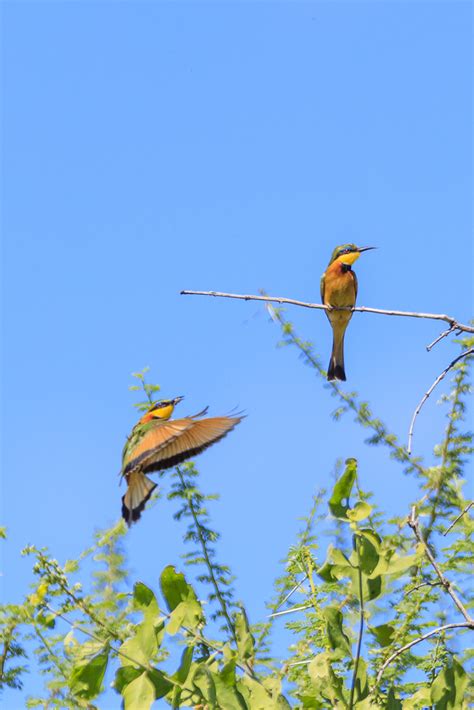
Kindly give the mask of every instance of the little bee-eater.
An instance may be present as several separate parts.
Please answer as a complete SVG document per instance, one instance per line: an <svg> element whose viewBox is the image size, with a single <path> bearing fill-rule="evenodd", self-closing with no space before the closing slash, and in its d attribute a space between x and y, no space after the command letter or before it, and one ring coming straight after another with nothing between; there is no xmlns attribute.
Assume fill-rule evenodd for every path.
<svg viewBox="0 0 474 710"><path fill-rule="evenodd" d="M207 412L207 408L195 415L175 420L170 419L175 407L184 397L177 397L171 400L163 400L152 404L135 426L127 440L123 451L121 476L125 478L128 486L125 494L122 498L122 515L129 526L139 519L146 503L157 485L144 474L170 468L200 453L222 438L241 421L242 417L225 417L202 418Z"/></svg>
<svg viewBox="0 0 474 710"><path fill-rule="evenodd" d="M334 249L327 268L321 279L321 298L324 305L335 307L354 307L356 302L358 286L356 274L351 268L362 252L376 248L374 247L358 247L353 244L345 244ZM326 310L326 314L331 324L333 331L333 346L327 373L327 379L331 381L335 379L346 381L344 365L344 337L347 326L352 316L352 311Z"/></svg>

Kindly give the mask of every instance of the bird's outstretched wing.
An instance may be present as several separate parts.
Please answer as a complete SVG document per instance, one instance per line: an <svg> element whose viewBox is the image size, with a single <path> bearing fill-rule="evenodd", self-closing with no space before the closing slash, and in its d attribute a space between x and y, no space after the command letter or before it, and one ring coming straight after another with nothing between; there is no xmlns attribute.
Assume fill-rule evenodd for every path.
<svg viewBox="0 0 474 710"><path fill-rule="evenodd" d="M133 469L142 464L143 460L152 452L157 453L174 439L182 434L194 424L193 420L189 417L178 420L149 422L143 429L137 439L137 443L130 446L123 461L122 475L126 475Z"/></svg>
<svg viewBox="0 0 474 710"><path fill-rule="evenodd" d="M149 430L139 442L136 448L131 452L131 456L123 471L124 475L138 466L145 473L167 469L197 455L213 444L221 439L241 421L242 417L215 417L197 420L189 417L183 419L157 423L157 426Z"/></svg>

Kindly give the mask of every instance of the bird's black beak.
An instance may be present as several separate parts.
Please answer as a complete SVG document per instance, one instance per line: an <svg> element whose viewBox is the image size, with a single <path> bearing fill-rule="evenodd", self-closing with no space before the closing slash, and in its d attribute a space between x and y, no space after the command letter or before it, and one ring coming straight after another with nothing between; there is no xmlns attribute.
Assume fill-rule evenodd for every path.
<svg viewBox="0 0 474 710"><path fill-rule="evenodd" d="M370 250L376 249L377 247L368 246L366 247L359 247L358 249L359 253L361 253Z"/></svg>
<svg viewBox="0 0 474 710"><path fill-rule="evenodd" d="M177 404L184 399L184 396L179 396L175 398L174 398L173 402L175 406Z"/></svg>

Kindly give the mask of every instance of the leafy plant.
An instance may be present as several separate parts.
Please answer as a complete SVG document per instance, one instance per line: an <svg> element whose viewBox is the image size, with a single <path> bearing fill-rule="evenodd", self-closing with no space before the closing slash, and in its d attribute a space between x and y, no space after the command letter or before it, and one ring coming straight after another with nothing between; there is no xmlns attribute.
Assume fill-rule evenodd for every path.
<svg viewBox="0 0 474 710"><path fill-rule="evenodd" d="M472 658L466 637L474 628L468 582L472 529L468 502L463 495L464 472L472 449L472 434L464 429L471 359L466 356L453 367L452 391L441 400L447 408L447 425L441 442L434 447L434 463L429 465L409 451L356 393L344 391L336 382L325 383L337 401L335 419L349 415L368 432L367 445L384 447L405 473L416 478L420 494L409 510L390 520L378 507L371 493L364 490L364 464L352 459L336 464L337 475L331 490L316 494L297 540L290 545L265 620L253 624L235 595L236 582L229 567L218 560L219 533L213 529L208 508L218 497L200 491L198 470L191 462L168 472L169 499L177 505L175 517L184 527L183 570L168 566L161 571L159 590L142 580L130 583L121 543L127 530L123 522L97 535L93 545L77 559L59 563L45 550L30 546L23 553L33 558L34 586L23 602L0 609L0 675L2 686L18 690L26 683L28 659L33 653L46 680L42 697L28 697L28 707L94 708L103 698L105 679L109 677L126 710L145 710L160 700L173 708L240 710L282 710L290 708L367 709L468 708L474 698L468 681ZM295 348L318 377L326 375L311 344L300 339L281 309L271 308L271 315L282 331L283 343ZM283 619L291 641L285 658L276 658L272 652L273 625ZM145 382L145 371L135 374L147 398L138 408L146 407L160 387ZM459 340L463 351L473 346L473 337ZM330 535L329 545L324 544L321 531Z"/></svg>

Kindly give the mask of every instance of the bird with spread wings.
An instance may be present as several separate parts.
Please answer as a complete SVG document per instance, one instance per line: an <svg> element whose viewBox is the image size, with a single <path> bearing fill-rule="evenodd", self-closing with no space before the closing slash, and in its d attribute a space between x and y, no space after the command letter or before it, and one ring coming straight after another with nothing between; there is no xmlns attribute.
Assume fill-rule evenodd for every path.
<svg viewBox="0 0 474 710"><path fill-rule="evenodd" d="M205 417L207 408L197 414L179 419L171 419L175 407L184 397L177 397L170 400L163 400L153 403L135 426L127 440L123 450L121 476L126 480L127 490L122 498L122 515L129 526L139 519L146 504L157 485L146 474L165 470L181 463L197 455L224 437L242 420L242 416Z"/></svg>

